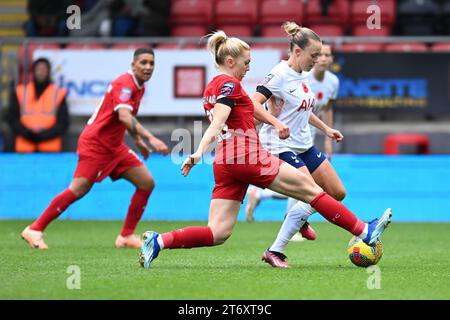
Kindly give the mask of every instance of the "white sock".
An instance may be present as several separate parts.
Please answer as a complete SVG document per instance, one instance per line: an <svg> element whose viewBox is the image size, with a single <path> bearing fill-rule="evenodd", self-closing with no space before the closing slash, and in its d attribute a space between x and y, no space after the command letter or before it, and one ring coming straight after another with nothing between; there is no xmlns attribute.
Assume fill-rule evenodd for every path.
<svg viewBox="0 0 450 320"><path fill-rule="evenodd" d="M368 231L368 225L369 224L365 223L365 226L362 233L358 236L359 238L364 239L367 237Z"/></svg>
<svg viewBox="0 0 450 320"><path fill-rule="evenodd" d="M164 245L163 240L161 234L159 234L156 239L159 245L161 250L164 249Z"/></svg>
<svg viewBox="0 0 450 320"><path fill-rule="evenodd" d="M293 198L288 198L287 204L287 208L286 212L289 212L292 208L292 207L299 201Z"/></svg>
<svg viewBox="0 0 450 320"><path fill-rule="evenodd" d="M299 230L311 214L315 212L315 209L310 206L310 205L300 201L298 201L291 209L287 214L281 227L276 239L272 245L269 250L283 253L285 248L290 240Z"/></svg>
<svg viewBox="0 0 450 320"><path fill-rule="evenodd" d="M284 195L276 192L269 189L262 189L260 195L260 199L273 198L281 199L285 199L288 197Z"/></svg>

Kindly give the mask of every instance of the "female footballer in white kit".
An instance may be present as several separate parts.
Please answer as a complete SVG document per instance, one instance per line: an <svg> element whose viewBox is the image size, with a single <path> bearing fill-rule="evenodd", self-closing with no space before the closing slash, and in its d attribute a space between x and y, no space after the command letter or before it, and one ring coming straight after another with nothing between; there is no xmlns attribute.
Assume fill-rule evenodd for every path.
<svg viewBox="0 0 450 320"><path fill-rule="evenodd" d="M336 79L327 74L327 80L332 79L333 84L326 84L319 80L311 81L314 72L309 72L314 66L320 65L319 70L325 72L329 65L330 48L326 45L323 51L319 48L315 53L310 49L309 32L313 33L310 29L302 28L291 21L283 25L285 30L291 38L291 52L294 44L299 45L303 52L297 57L292 56L286 61L282 61L272 69L262 85L257 87L257 91L252 98L256 107L260 107L267 102L267 106L270 112L291 129L291 134L289 138L284 140L279 139L276 131L272 126L263 125L259 133L260 139L265 149L307 174L311 174L315 181L335 199L341 201L345 196L345 188L324 153L314 147L310 124L322 131L329 140L334 139L339 142L343 139L343 135L337 130L333 129L318 118L315 113L318 101L316 94L311 85L321 92L320 109L327 109L337 94ZM290 200L288 204L288 212L277 238L272 246L263 254L263 260L275 267L286 267L283 251L288 242L298 230L306 239L315 240L316 234L305 220L315 211L309 204L299 203L301 210L290 210L298 201ZM246 208L247 220L251 221L253 217L253 212L257 205L268 191L252 187L249 191L249 200ZM276 193L270 192L270 196L279 197Z"/></svg>

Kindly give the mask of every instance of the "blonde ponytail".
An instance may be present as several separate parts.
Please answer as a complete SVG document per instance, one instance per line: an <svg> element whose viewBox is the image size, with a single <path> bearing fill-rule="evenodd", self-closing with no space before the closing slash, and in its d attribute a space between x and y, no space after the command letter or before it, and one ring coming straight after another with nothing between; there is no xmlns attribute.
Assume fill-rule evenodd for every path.
<svg viewBox="0 0 450 320"><path fill-rule="evenodd" d="M303 49L307 47L310 39L315 40L321 42L320 37L311 29L299 26L296 22L286 22L281 26L290 38L290 51L292 51L294 45L296 45Z"/></svg>
<svg viewBox="0 0 450 320"><path fill-rule="evenodd" d="M232 37L228 38L224 31L220 30L211 34L207 42L207 48L213 56L217 65L222 65L224 62L226 57L229 56L236 58L241 55L244 50L250 50L250 46L245 42L238 38Z"/></svg>

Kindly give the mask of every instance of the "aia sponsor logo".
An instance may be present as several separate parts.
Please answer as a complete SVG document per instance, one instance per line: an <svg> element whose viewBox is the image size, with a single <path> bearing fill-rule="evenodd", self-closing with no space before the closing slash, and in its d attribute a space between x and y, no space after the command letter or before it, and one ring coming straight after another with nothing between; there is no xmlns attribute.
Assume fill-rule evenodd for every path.
<svg viewBox="0 0 450 320"><path fill-rule="evenodd" d="M307 111L314 108L315 104L315 98L311 98L307 99L303 99L301 104L297 110L298 112L303 111Z"/></svg>

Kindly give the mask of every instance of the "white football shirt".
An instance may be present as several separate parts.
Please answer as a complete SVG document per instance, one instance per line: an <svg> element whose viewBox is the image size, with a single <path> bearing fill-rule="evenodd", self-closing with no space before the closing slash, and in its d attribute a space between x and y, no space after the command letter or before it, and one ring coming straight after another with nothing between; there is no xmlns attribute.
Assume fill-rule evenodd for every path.
<svg viewBox="0 0 450 320"><path fill-rule="evenodd" d="M299 73L290 68L287 61L282 61L276 65L266 77L262 85L272 93L272 97L267 102L267 106L270 112L282 122L289 126L291 134L289 138L284 140L280 139L276 129L271 125L264 124L261 129L259 135L264 148L268 150L273 154L278 154L285 152L292 151L296 153L302 153L312 147L313 143L310 131L309 121L309 117L315 105L315 96L309 84L308 73L306 72Z"/></svg>
<svg viewBox="0 0 450 320"><path fill-rule="evenodd" d="M315 107L313 111L315 115L320 116L324 107L328 104L330 100L335 100L337 97L339 89L339 79L336 75L329 71L325 71L324 77L322 81L317 80L314 75L312 70L309 74L309 81L311 88L315 95L316 99ZM313 140L314 140L317 128L311 125L310 127L311 133Z"/></svg>

